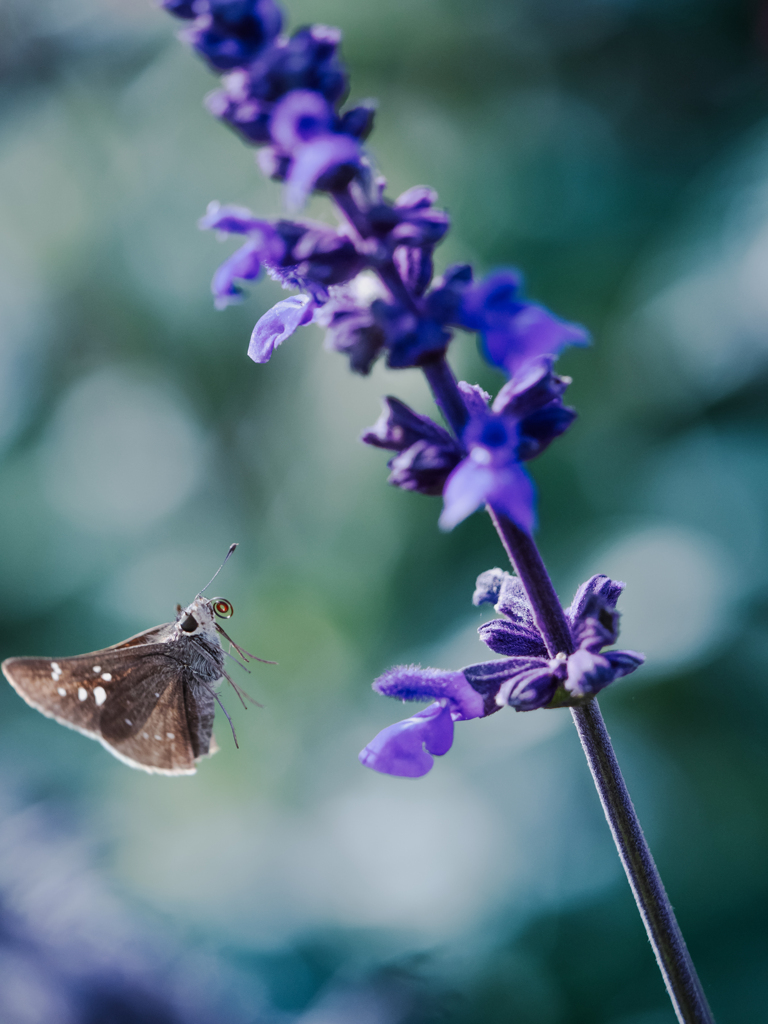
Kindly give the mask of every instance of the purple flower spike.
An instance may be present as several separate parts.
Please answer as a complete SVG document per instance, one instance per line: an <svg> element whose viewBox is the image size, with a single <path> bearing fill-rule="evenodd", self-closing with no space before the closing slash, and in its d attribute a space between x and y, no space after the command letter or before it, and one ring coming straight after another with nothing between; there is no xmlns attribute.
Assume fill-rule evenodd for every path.
<svg viewBox="0 0 768 1024"><path fill-rule="evenodd" d="M293 334L298 327L311 321L314 311L314 303L309 295L295 295L279 302L260 318L253 330L248 349L248 355L255 363L265 363L269 361L276 347Z"/></svg>
<svg viewBox="0 0 768 1024"><path fill-rule="evenodd" d="M441 756L449 751L453 742L454 726L450 710L437 702L407 719L385 728L359 753L359 760L364 766L385 774L413 778L421 777L430 771L434 763L432 755Z"/></svg>

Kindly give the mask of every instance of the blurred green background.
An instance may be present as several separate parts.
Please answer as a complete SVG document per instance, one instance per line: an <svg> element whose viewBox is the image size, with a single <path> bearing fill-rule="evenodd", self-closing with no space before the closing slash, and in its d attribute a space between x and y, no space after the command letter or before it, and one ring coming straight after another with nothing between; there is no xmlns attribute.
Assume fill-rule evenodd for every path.
<svg viewBox="0 0 768 1024"><path fill-rule="evenodd" d="M208 281L229 247L195 228L210 199L241 203L266 216L280 212L280 187L261 179L248 149L201 108L214 79L173 35L179 24L144 0L3 0L0 17L0 655L70 655L105 646L171 617L209 578L233 539L241 545L214 587L234 603L233 638L279 666L258 666L246 686L266 707L244 712L230 694L241 750L219 723L220 753L192 778L147 777L31 710L6 686L0 692L0 1016L5 1024L182 1024L226 1020L238 1024L670 1024L674 1021L567 712L507 713L458 727L455 748L420 782L379 776L358 766L356 752L402 709L370 693L370 681L392 663L414 659L452 669L483 657L470 598L476 574L505 561L486 516L477 515L446 537L435 528L440 502L388 489L383 456L356 441L389 391L430 413L430 398L416 370L355 379L307 328L260 368L245 357L251 325L283 292L262 281L241 308L213 312ZM600 700L628 783L719 1022L768 1021L768 534L768 90L768 5L744 0L294 0L290 26L319 21L342 27L354 98L382 101L370 147L394 194L418 182L434 185L455 223L438 261L522 266L532 296L593 330L596 346L561 359L581 419L533 468L540 492L540 544L563 599L596 570L625 580L623 644L646 651L649 664ZM501 382L462 335L451 350L458 374L495 390Z"/></svg>

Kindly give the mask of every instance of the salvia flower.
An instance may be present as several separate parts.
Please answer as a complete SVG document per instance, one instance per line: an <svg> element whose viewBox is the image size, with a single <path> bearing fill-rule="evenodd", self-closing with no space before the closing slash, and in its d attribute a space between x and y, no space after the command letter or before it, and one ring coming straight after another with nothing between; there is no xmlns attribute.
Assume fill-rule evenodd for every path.
<svg viewBox="0 0 768 1024"><path fill-rule="evenodd" d="M500 392L490 409L482 405L469 406L470 417L461 438L467 455L456 467L446 481L443 493L444 507L439 523L442 529L451 529L481 506L489 505L530 533L535 523L535 495L532 482L521 463L540 454L554 438L566 430L575 418L575 411L562 404L561 397L570 380L552 373L552 356L528 363L526 372L509 382Z"/></svg>
<svg viewBox="0 0 768 1024"><path fill-rule="evenodd" d="M619 615L615 605L625 585L602 575L595 575L580 586L569 608L565 610L575 649L574 653L558 652L551 658L538 630L520 580L498 569L480 577L473 600L476 605L495 600L495 608L504 618L485 623L478 630L481 639L491 650L510 659L511 673L495 697L498 703L516 705L519 691L534 688L544 703L566 704L593 696L616 679L632 672L644 662L644 656L634 651L603 651L604 647L614 644L619 636Z"/></svg>
<svg viewBox="0 0 768 1024"><path fill-rule="evenodd" d="M615 606L624 585L597 574L580 586L566 614L575 649L574 653L559 652L550 657L520 580L501 570L492 569L478 577L473 604L493 603L497 612L505 617L483 624L478 631L483 642L501 658L469 666L457 671L444 671L412 665L393 667L375 681L372 688L380 693L407 701L434 700L426 709L381 731L358 757L363 764L385 774L418 777L431 770L434 755L444 755L453 743L453 722L485 717L508 705L519 711L574 705L588 699L615 680L639 668L645 657L634 651L602 650L617 641L619 615Z"/></svg>
<svg viewBox="0 0 768 1024"><path fill-rule="evenodd" d="M444 494L445 504L441 524L449 529L483 504L489 503L528 530L533 523L533 488L520 463L538 455L574 421L575 412L562 404L562 396L570 381L553 373L551 356L529 364L526 373L505 385L489 410L490 396L479 387L460 382L458 386L471 418L460 442L429 418L415 412L404 403L390 395L385 399L383 412L376 424L361 436L364 443L397 452L388 464L392 471L388 482L407 490L415 490L425 494Z"/></svg>
<svg viewBox="0 0 768 1024"><path fill-rule="evenodd" d="M589 343L588 333L583 327L561 320L541 305L529 301L523 297L522 276L515 270L500 270L469 286L464 290L458 318L461 326L480 333L483 354L488 361L513 376L528 361L544 355L558 355L566 345L582 346Z"/></svg>
<svg viewBox="0 0 768 1024"><path fill-rule="evenodd" d="M481 693L470 684L463 672L443 672L414 665L394 667L374 682L374 689L385 695L397 697L405 701L417 701L438 697L436 701L413 716L382 730L360 754L358 759L365 766L386 774L410 777L419 777L427 773L434 764L432 755L442 756L452 747L454 733L454 722L480 717L499 709L491 706L486 712L486 704Z"/></svg>

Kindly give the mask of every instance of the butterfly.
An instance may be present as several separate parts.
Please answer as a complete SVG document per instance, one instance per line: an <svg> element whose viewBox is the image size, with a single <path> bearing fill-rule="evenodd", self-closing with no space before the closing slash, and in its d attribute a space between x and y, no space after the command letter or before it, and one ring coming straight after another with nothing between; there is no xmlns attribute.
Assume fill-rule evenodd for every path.
<svg viewBox="0 0 768 1024"><path fill-rule="evenodd" d="M216 621L216 616L230 618L234 608L225 598L206 599L201 591L187 608L177 607L176 621L151 628L112 646L92 653L55 659L28 657L6 659L0 667L11 685L30 706L68 727L100 742L109 752L133 768L166 775L194 775L197 761L219 750L212 732L216 701L232 725L215 689L224 677L231 682L244 705L242 692L224 671L225 654L219 636L223 635L246 662L250 656L235 644Z"/></svg>

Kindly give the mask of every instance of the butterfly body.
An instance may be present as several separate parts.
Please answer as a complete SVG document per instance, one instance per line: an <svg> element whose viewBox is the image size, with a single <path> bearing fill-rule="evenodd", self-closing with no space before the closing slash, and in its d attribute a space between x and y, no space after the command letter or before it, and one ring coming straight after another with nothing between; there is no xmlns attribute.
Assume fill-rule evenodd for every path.
<svg viewBox="0 0 768 1024"><path fill-rule="evenodd" d="M128 765L153 773L171 775L194 774L196 761L218 750L212 734L217 685L224 675L224 654L214 616L214 606L229 605L220 598L213 603L200 595L186 609L180 609L175 622L156 626L111 647L88 654L64 658L10 658L1 664L4 675L24 700L45 715L102 743L110 752Z"/></svg>

